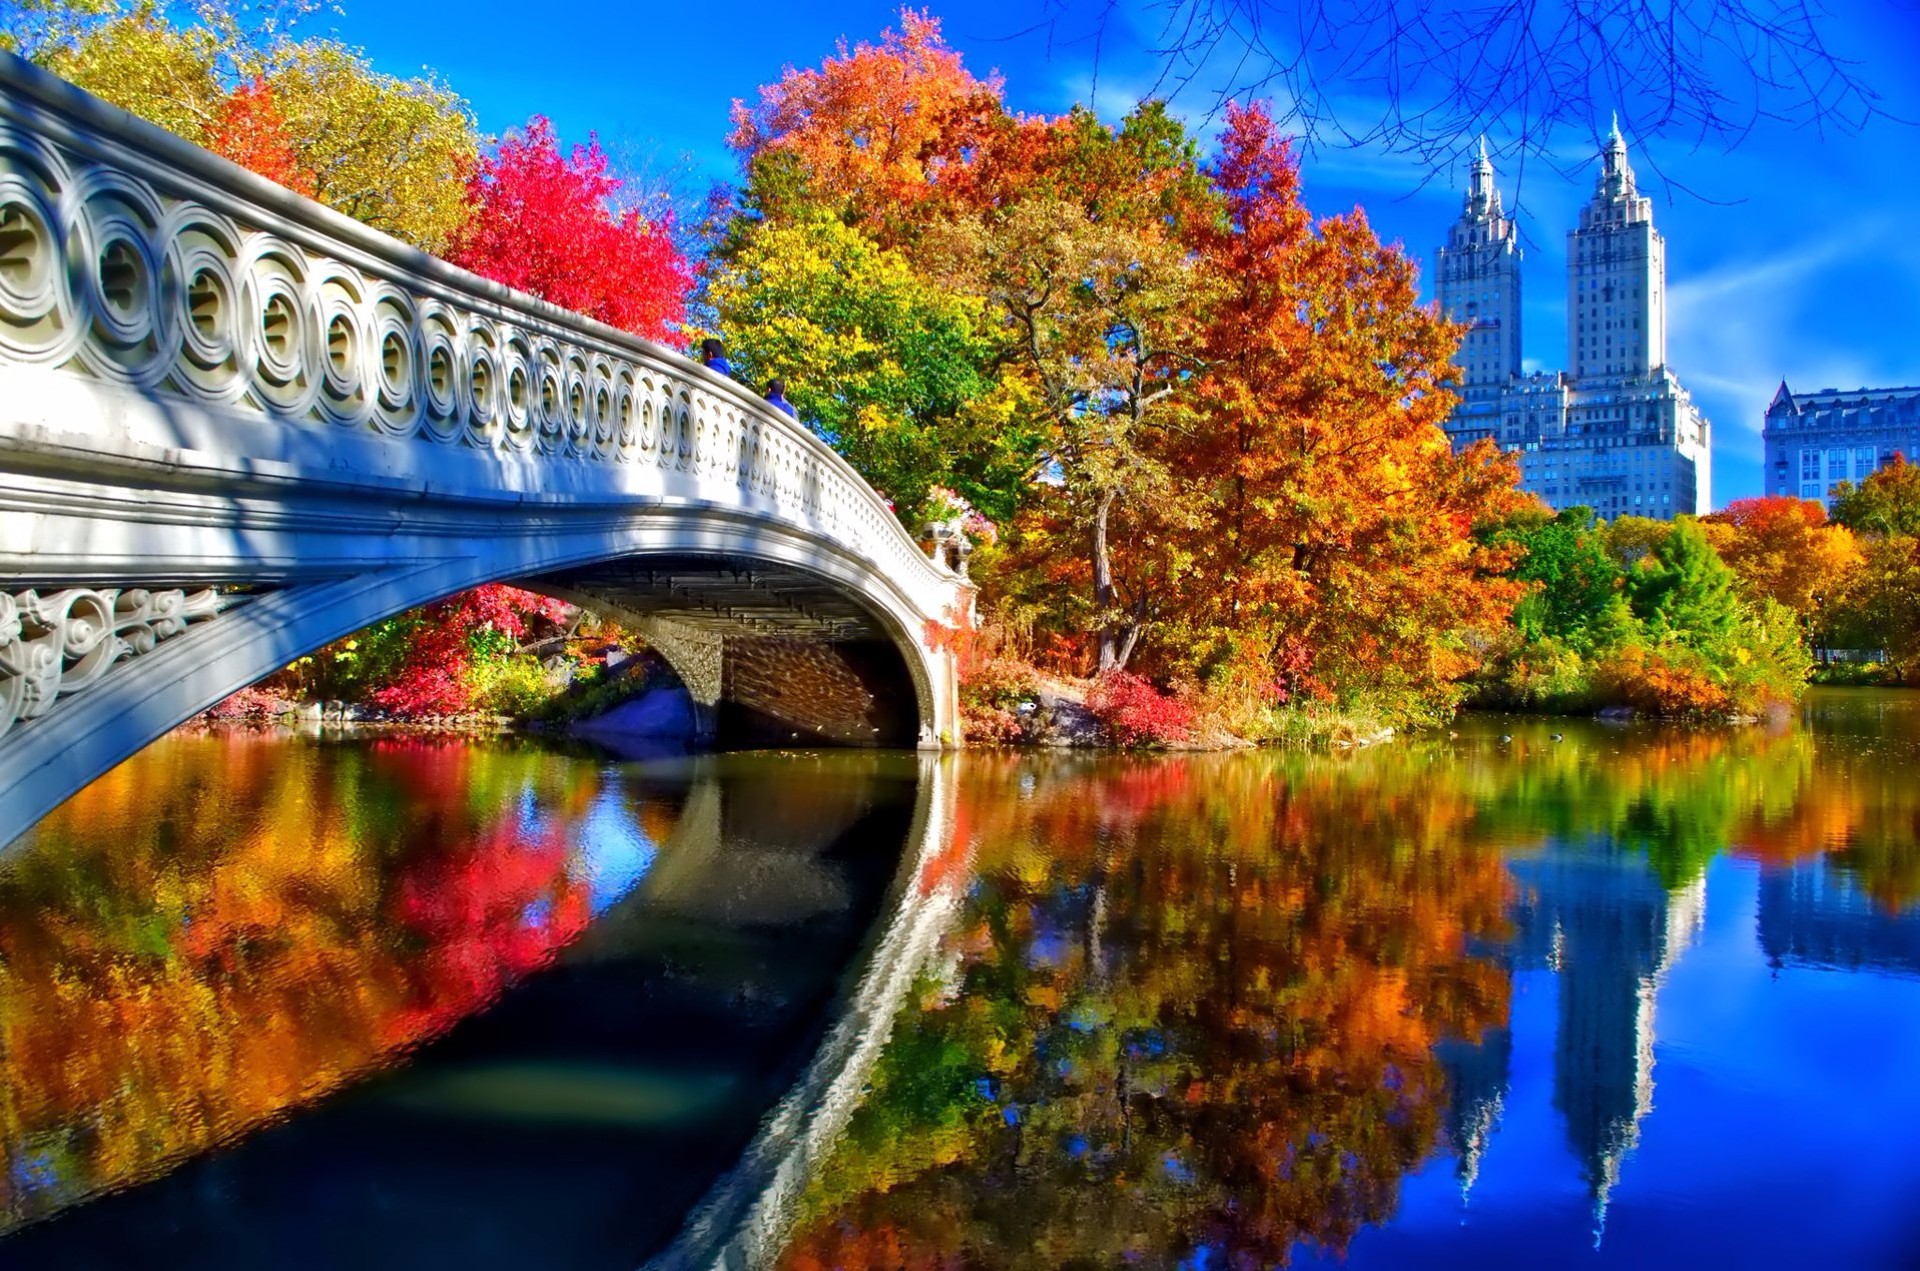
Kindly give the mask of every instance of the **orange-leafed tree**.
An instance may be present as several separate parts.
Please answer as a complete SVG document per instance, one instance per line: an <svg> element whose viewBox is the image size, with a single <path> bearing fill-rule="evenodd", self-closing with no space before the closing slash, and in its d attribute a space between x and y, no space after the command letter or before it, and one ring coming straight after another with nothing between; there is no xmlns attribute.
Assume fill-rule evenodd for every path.
<svg viewBox="0 0 1920 1271"><path fill-rule="evenodd" d="M259 77L238 87L218 105L207 125L203 140L210 150L304 197L315 196L315 174L300 161L285 119L276 102L273 88L264 78Z"/></svg>
<svg viewBox="0 0 1920 1271"><path fill-rule="evenodd" d="M1768 597L1797 612L1810 630L1818 628L1822 609L1833 607L1850 588L1863 560L1853 532L1843 525L1829 523L1824 506L1817 501L1784 496L1765 496L1732 501L1723 511L1702 518L1702 527L1723 560L1733 569L1743 589L1753 598Z"/></svg>
<svg viewBox="0 0 1920 1271"><path fill-rule="evenodd" d="M918 206L950 191L963 191L973 183L970 171L992 137L1011 128L997 77L976 78L941 38L939 21L924 11L902 10L899 31L885 30L877 44L844 45L816 69L788 69L776 83L762 87L756 105L734 102L731 143L750 170L787 163L804 184L804 197L848 211L851 219L890 246Z"/></svg>
<svg viewBox="0 0 1920 1271"><path fill-rule="evenodd" d="M1226 199L1227 215L1194 236L1203 265L1223 286L1204 335L1196 423L1170 436L1169 465L1206 505L1186 537L1190 562L1163 656L1186 659L1195 673L1264 676L1277 698L1366 683L1437 707L1452 702L1453 684L1477 666L1479 641L1490 641L1519 593L1516 583L1496 576L1505 559L1475 536L1476 527L1520 506L1512 465L1486 446L1455 455L1440 426L1455 399L1446 390L1457 333L1417 300L1414 264L1396 247L1383 245L1359 210L1313 223L1300 201L1297 163L1265 109L1232 108L1212 179Z"/></svg>
<svg viewBox="0 0 1920 1271"><path fill-rule="evenodd" d="M650 219L638 208L617 205L625 184L610 172L608 160L595 139L563 156L550 120L535 116L522 133L505 136L494 155L483 159L470 185L475 213L455 239L448 258L464 268L643 337L661 340L682 320L692 279L691 267L674 244L664 219Z"/></svg>
<svg viewBox="0 0 1920 1271"><path fill-rule="evenodd" d="M996 199L955 220L944 242L929 243L922 254L959 286L985 294L1001 338L1004 371L1022 383L1045 438L1041 451L1052 480L1036 485L1025 545L1046 542L1045 555L1073 551L1081 560L1069 569L1042 568L1056 592L1055 611L1090 634L1099 671L1123 670L1152 621L1170 566L1156 524L1184 522L1189 506L1184 485L1165 462L1166 437L1187 419L1202 365L1199 342L1217 285L1187 241L1188 229L1218 215L1219 203L1200 173L1195 142L1161 102L1145 102L1112 127L1082 108L1040 127L1026 124L1004 135L1003 176L1018 173L1019 197Z"/></svg>

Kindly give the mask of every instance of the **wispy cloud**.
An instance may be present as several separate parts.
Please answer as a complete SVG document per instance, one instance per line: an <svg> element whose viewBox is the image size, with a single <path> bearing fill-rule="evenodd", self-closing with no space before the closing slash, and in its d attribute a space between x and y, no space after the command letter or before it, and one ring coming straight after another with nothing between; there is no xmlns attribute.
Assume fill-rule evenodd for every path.
<svg viewBox="0 0 1920 1271"><path fill-rule="evenodd" d="M1892 223L1882 217L1837 223L1796 248L1740 258L1675 281L1669 287L1669 359L1716 431L1716 501L1758 491L1764 411L1782 378L1802 388L1867 385L1898 377L1898 369L1884 364L1885 344L1862 340L1859 329L1836 321L1835 295L1848 277L1885 271L1899 238Z"/></svg>
<svg viewBox="0 0 1920 1271"><path fill-rule="evenodd" d="M1822 270L1847 257L1878 251L1884 228L1880 222L1870 221L1843 227L1795 251L1771 254L1758 260L1742 260L1683 280L1668 289L1669 315L1675 329L1698 318L1727 314L1731 302L1746 299L1767 300L1776 306L1782 289L1797 287ZM1743 305L1732 310L1749 322L1764 321L1764 316Z"/></svg>

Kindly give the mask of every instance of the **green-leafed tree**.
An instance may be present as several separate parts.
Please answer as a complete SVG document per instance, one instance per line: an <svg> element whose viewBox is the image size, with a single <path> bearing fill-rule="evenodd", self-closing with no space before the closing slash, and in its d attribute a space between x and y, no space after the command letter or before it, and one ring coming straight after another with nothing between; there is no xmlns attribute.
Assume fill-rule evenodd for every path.
<svg viewBox="0 0 1920 1271"><path fill-rule="evenodd" d="M1011 495L1022 486L1034 462L1032 434L977 407L994 394L992 364L996 346L982 298L950 289L922 274L903 253L880 247L863 232L823 210L742 225L707 279L707 294L739 371L757 386L780 377L801 416L911 516L933 485L950 486L996 518L1012 513Z"/></svg>
<svg viewBox="0 0 1920 1271"><path fill-rule="evenodd" d="M1626 573L1626 592L1634 613L1655 640L1674 640L1697 647L1711 646L1729 635L1740 620L1733 572L1719 557L1704 534L1695 523L1685 519L1675 522Z"/></svg>
<svg viewBox="0 0 1920 1271"><path fill-rule="evenodd" d="M1894 461L1871 474L1859 483L1842 482L1834 490L1831 520L1861 534L1920 536L1920 465L1908 462L1904 456L1896 455Z"/></svg>
<svg viewBox="0 0 1920 1271"><path fill-rule="evenodd" d="M1502 535L1522 549L1513 573L1516 578L1537 585L1515 607L1513 622L1521 637L1528 640L1558 639L1589 650L1618 622L1621 574L1594 525L1592 510L1574 506L1547 518L1514 525Z"/></svg>

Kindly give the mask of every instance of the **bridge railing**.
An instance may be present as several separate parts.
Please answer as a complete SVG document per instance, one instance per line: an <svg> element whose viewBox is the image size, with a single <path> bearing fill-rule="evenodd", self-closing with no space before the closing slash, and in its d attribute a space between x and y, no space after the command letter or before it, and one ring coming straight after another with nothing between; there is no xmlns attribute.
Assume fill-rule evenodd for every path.
<svg viewBox="0 0 1920 1271"><path fill-rule="evenodd" d="M923 597L963 594L960 577L924 554L875 491L821 439L750 392L672 351L468 273L291 192L119 110L8 54L0 53L0 381L19 397L32 374L76 377L182 409L491 456L520 464L660 475L653 487L695 491L839 542Z"/></svg>

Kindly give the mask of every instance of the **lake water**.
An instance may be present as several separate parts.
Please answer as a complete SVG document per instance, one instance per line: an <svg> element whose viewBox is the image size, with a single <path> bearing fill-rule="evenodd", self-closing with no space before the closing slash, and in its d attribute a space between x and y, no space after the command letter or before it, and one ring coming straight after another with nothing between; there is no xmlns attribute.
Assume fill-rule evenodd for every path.
<svg viewBox="0 0 1920 1271"><path fill-rule="evenodd" d="M1790 725L1727 731L1470 715L1453 730L1361 751L1150 758L771 754L632 761L517 742L181 734L152 747L71 801L0 861L0 1266L663 1268L673 1266L895 1267L1920 1266L1920 694L1816 691Z"/></svg>

